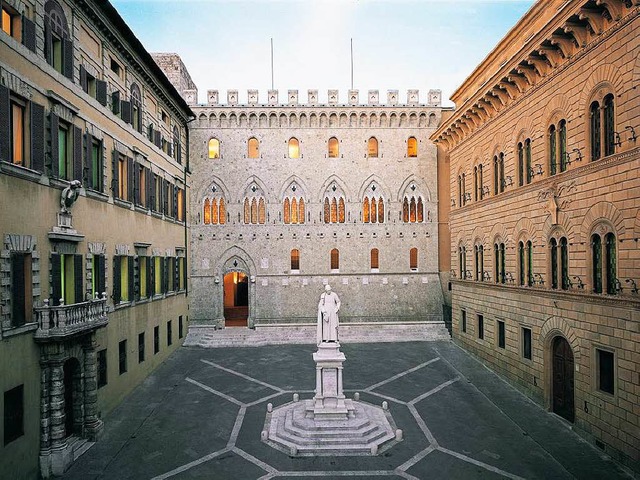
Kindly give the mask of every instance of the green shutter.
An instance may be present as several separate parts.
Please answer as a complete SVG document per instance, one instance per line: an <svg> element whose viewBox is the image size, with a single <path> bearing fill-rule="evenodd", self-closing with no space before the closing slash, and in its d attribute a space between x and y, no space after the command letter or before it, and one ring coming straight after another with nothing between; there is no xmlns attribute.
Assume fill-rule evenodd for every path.
<svg viewBox="0 0 640 480"><path fill-rule="evenodd" d="M51 280L52 298L51 304L55 306L59 305L62 294L61 269L61 255L52 252L51 257Z"/></svg>
<svg viewBox="0 0 640 480"><path fill-rule="evenodd" d="M49 149L51 166L51 172L52 176L57 177L59 176L59 139L58 135L59 129L59 117L55 113L51 112L50 115L50 147Z"/></svg>
<svg viewBox="0 0 640 480"><path fill-rule="evenodd" d="M44 172L45 144L45 115L44 106L43 106L31 101L30 106L30 111L31 123L30 127L31 141L31 168L42 173Z"/></svg>
<svg viewBox="0 0 640 480"><path fill-rule="evenodd" d="M77 254L74 257L74 283L75 303L82 303L85 299L85 293L83 259L83 255Z"/></svg>
<svg viewBox="0 0 640 480"><path fill-rule="evenodd" d="M120 276L121 268L121 256L115 255L113 262L113 274L112 272L113 280L113 300L116 305L121 302L121 274Z"/></svg>
<svg viewBox="0 0 640 480"><path fill-rule="evenodd" d="M137 293L135 286L134 267L134 256L127 256L128 280L128 301L132 301L136 299Z"/></svg>

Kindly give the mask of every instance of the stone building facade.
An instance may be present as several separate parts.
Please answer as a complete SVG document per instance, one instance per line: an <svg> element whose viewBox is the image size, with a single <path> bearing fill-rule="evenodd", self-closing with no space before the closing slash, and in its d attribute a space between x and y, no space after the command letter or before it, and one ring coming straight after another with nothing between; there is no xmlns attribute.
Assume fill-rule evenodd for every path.
<svg viewBox="0 0 640 480"><path fill-rule="evenodd" d="M385 103L380 102L378 91L369 91L366 105L359 102L359 91L349 90L347 100L341 102L338 91L328 91L328 104L318 104L318 90L309 90L306 103L301 102L297 90L289 90L283 102L278 99L279 91L271 90L266 103L260 104L257 91L248 91L248 105L238 105L238 91L228 91L225 105L220 103L219 91L207 91L208 104L192 106L197 118L189 127L192 174L191 229L192 266L191 321L218 327L240 324L256 328L316 323L317 302L324 284L330 283L342 299L341 323L352 325L413 324L442 326L442 290L438 272L438 214L436 148L429 138L439 124L442 110L439 91L430 91L427 103L419 103L419 91L409 90L406 103L400 103L398 91L389 91Z"/></svg>
<svg viewBox="0 0 640 480"><path fill-rule="evenodd" d="M452 306L454 339L553 412L561 416L603 450L637 469L640 458L640 296L637 289L640 282L640 145L640 35L640 1L630 1L539 0L452 95L457 111L430 137L446 154L449 167Z"/></svg>
<svg viewBox="0 0 640 480"><path fill-rule="evenodd" d="M181 344L187 328L186 259L188 249L186 215L188 175L187 124L192 112L109 2L74 0L3 0L0 37L0 224L0 434L0 477L15 479L58 476L101 434L102 417Z"/></svg>

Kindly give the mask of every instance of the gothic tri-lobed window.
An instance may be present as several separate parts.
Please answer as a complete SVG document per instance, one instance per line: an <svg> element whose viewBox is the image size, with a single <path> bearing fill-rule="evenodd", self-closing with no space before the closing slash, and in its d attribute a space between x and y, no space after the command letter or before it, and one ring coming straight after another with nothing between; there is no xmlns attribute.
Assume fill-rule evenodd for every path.
<svg viewBox="0 0 640 480"><path fill-rule="evenodd" d="M263 197L254 197L252 198L245 198L243 206L244 206L244 224L266 224L266 207L265 202Z"/></svg>
<svg viewBox="0 0 640 480"><path fill-rule="evenodd" d="M324 219L324 223L345 223L345 202L342 196L338 198L334 197L330 198L325 196L324 202L323 215Z"/></svg>
<svg viewBox="0 0 640 480"><path fill-rule="evenodd" d="M409 197L405 196L403 200L403 210L402 217L404 223L420 223L424 222L424 207L423 200L421 196L416 197L414 196Z"/></svg>
<svg viewBox="0 0 640 480"><path fill-rule="evenodd" d="M384 201L382 197L377 198L373 196L370 198L365 196L362 207L363 209L363 223L384 223Z"/></svg>
<svg viewBox="0 0 640 480"><path fill-rule="evenodd" d="M621 287L617 275L616 244L616 235L611 231L602 236L598 233L594 233L591 238L592 256L592 285L594 293L603 293L603 288L606 287L606 294L616 295Z"/></svg>
<svg viewBox="0 0 640 480"><path fill-rule="evenodd" d="M283 220L285 224L305 224L305 200L301 197L286 197L283 203Z"/></svg>
<svg viewBox="0 0 640 480"><path fill-rule="evenodd" d="M203 223L206 225L212 224L213 225L222 225L226 223L226 206L224 198L220 197L215 198L207 198L204 200L203 211Z"/></svg>

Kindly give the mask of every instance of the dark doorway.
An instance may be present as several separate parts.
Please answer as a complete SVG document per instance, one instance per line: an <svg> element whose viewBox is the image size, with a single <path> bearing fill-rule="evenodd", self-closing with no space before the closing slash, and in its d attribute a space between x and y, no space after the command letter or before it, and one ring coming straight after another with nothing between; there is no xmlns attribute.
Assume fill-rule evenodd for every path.
<svg viewBox="0 0 640 480"><path fill-rule="evenodd" d="M249 287L247 275L241 272L230 272L224 276L223 287L224 314L225 322L225 326L247 326L247 321L249 313Z"/></svg>
<svg viewBox="0 0 640 480"><path fill-rule="evenodd" d="M558 336L554 338L552 347L553 365L553 374L552 396L553 412L561 416L571 422L574 422L575 417L574 400L574 360L572 351L570 346L565 338Z"/></svg>
<svg viewBox="0 0 640 480"><path fill-rule="evenodd" d="M77 359L73 358L66 361L63 366L64 378L64 400L65 422L65 437L78 433L79 435L82 421L82 414L81 401L82 397L81 386L81 375L79 363Z"/></svg>

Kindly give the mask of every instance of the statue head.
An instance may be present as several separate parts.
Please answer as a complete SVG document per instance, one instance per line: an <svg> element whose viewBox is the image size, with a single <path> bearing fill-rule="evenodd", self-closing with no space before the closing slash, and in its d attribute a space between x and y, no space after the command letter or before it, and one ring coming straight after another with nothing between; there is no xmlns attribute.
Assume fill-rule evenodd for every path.
<svg viewBox="0 0 640 480"><path fill-rule="evenodd" d="M331 291L332 290L330 285L328 283L325 287L325 292L330 293Z"/></svg>

